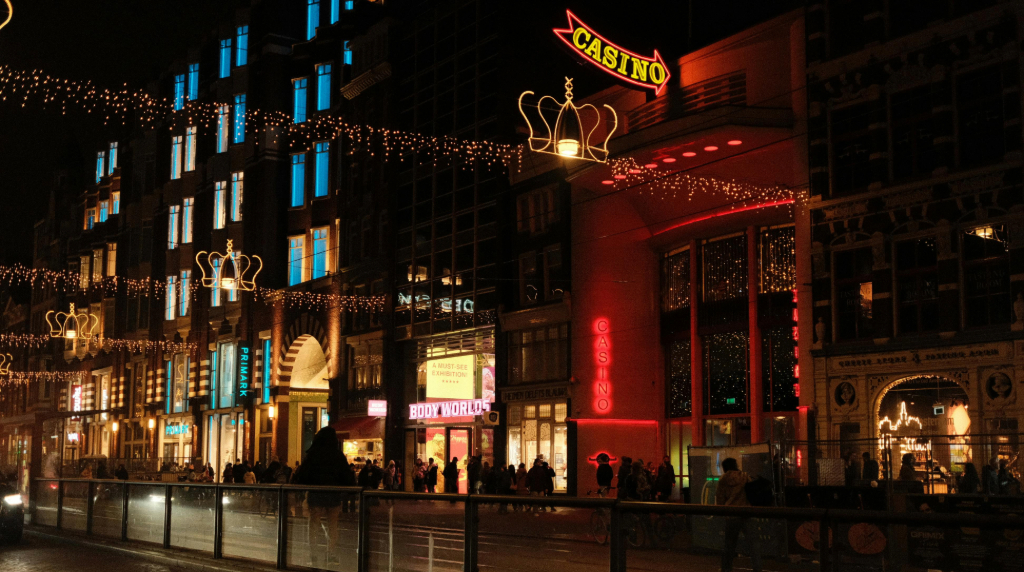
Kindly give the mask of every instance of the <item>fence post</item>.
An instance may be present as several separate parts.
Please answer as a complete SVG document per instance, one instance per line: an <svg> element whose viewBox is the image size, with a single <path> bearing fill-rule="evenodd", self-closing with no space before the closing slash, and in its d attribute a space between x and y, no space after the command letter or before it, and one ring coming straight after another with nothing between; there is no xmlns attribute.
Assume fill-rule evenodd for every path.
<svg viewBox="0 0 1024 572"><path fill-rule="evenodd" d="M171 518L172 486L169 484L165 484L165 498L164 519L163 542L164 548L170 548L171 544Z"/></svg>
<svg viewBox="0 0 1024 572"><path fill-rule="evenodd" d="M357 560L357 572L369 572L369 509L365 492L360 491L358 497L358 537Z"/></svg>
<svg viewBox="0 0 1024 572"><path fill-rule="evenodd" d="M477 543L478 515L478 507L472 495L467 495L465 502L464 550L464 572L477 572L477 555L478 547Z"/></svg>
<svg viewBox="0 0 1024 572"><path fill-rule="evenodd" d="M94 497L95 491L95 484L92 480L87 483L87 493L86 532L87 535L91 535L93 526Z"/></svg>
<svg viewBox="0 0 1024 572"><path fill-rule="evenodd" d="M610 544L610 572L624 572L626 568L625 537L622 533L621 518L618 501L610 508L609 538Z"/></svg>
<svg viewBox="0 0 1024 572"><path fill-rule="evenodd" d="M122 490L122 504L121 515L122 519L121 528L121 541L128 541L128 518L129 496L129 485L127 481L124 480Z"/></svg>
<svg viewBox="0 0 1024 572"><path fill-rule="evenodd" d="M215 508L213 557L216 559L222 558L222 532L223 510L223 490L218 483L215 487Z"/></svg>
<svg viewBox="0 0 1024 572"><path fill-rule="evenodd" d="M278 488L278 512L277 567L279 569L285 569L287 565L286 545L287 545L286 527L287 519L287 493L282 484Z"/></svg>
<svg viewBox="0 0 1024 572"><path fill-rule="evenodd" d="M58 480L57 499L57 511L56 528L61 530L62 526L63 501L64 491L64 483L63 479Z"/></svg>
<svg viewBox="0 0 1024 572"><path fill-rule="evenodd" d="M819 523L819 550L820 572L828 572L832 570L831 555L831 543L832 537L830 527L830 521L826 514Z"/></svg>

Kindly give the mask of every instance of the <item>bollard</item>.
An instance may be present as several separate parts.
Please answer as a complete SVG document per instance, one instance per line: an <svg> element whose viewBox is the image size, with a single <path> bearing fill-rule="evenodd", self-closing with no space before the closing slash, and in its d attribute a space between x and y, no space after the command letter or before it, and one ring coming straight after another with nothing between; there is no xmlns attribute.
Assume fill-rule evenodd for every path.
<svg viewBox="0 0 1024 572"><path fill-rule="evenodd" d="M122 502L121 515L122 519L121 526L121 541L128 541L128 518L129 496L129 485L127 481L124 481L122 487Z"/></svg>

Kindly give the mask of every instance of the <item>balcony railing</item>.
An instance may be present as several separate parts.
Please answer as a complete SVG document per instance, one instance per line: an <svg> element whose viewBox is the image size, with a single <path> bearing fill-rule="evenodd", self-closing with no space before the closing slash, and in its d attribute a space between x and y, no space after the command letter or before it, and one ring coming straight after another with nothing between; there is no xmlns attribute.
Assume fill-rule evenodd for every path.
<svg viewBox="0 0 1024 572"><path fill-rule="evenodd" d="M623 572L627 570L718 570L724 530L744 527L760 540L760 552L772 570L918 570L927 563L929 546L936 558L953 543L933 543L941 535L1002 538L1002 534L1024 529L1024 518L970 514L898 513L876 511L737 507L618 501L599 498L434 494L288 485L187 484L71 479L38 479L32 516L34 524L108 539L143 542L204 553L216 558L231 558L275 564L278 568L316 568L340 571L412 571L503 569L561 572L571 569ZM749 555L753 550L745 540L738 552ZM993 558L1008 558L1010 554L993 554Z"/></svg>

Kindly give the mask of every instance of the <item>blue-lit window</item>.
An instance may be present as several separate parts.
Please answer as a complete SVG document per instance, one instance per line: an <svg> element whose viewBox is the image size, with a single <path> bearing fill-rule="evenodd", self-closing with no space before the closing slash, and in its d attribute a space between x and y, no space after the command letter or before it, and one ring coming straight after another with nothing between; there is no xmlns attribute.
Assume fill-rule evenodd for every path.
<svg viewBox="0 0 1024 572"><path fill-rule="evenodd" d="M196 170L196 141L197 127L191 126L186 128L185 143L185 158L184 171L189 172Z"/></svg>
<svg viewBox="0 0 1024 572"><path fill-rule="evenodd" d="M173 387L173 361L165 361L166 380L165 411L167 413L171 413L171 407Z"/></svg>
<svg viewBox="0 0 1024 572"><path fill-rule="evenodd" d="M316 66L317 82L317 110L325 110L330 107L331 99L331 74L332 68L331 64L321 64Z"/></svg>
<svg viewBox="0 0 1024 572"><path fill-rule="evenodd" d="M191 243L193 239L193 224L194 202L194 197L187 197L183 199L182 218L182 243Z"/></svg>
<svg viewBox="0 0 1024 572"><path fill-rule="evenodd" d="M269 402L270 398L270 390L272 375L272 356L271 352L272 348L270 339L263 339L263 356L262 379L263 401L265 403Z"/></svg>
<svg viewBox="0 0 1024 572"><path fill-rule="evenodd" d="M108 218L108 201L99 201L99 222L106 222Z"/></svg>
<svg viewBox="0 0 1024 572"><path fill-rule="evenodd" d="M335 24L339 20L340 16L340 0L330 0L330 23Z"/></svg>
<svg viewBox="0 0 1024 572"><path fill-rule="evenodd" d="M98 183L100 182L105 173L105 169L106 151L98 151L96 159L96 173L95 182Z"/></svg>
<svg viewBox="0 0 1024 572"><path fill-rule="evenodd" d="M176 205L169 206L168 233L168 249L177 249L179 242L179 228L180 206Z"/></svg>
<svg viewBox="0 0 1024 572"><path fill-rule="evenodd" d="M288 262L288 282L289 286L303 282L304 236L289 237Z"/></svg>
<svg viewBox="0 0 1024 572"><path fill-rule="evenodd" d="M294 123L301 123L306 120L307 100L307 78L298 78L293 81L293 119Z"/></svg>
<svg viewBox="0 0 1024 572"><path fill-rule="evenodd" d="M179 307L179 316L187 316L189 312L190 294L190 280L191 270L182 270L180 278L180 287L181 293Z"/></svg>
<svg viewBox="0 0 1024 572"><path fill-rule="evenodd" d="M167 277L165 301L165 320L171 320L175 319L175 314L177 297L176 276L172 275Z"/></svg>
<svg viewBox="0 0 1024 572"><path fill-rule="evenodd" d="M216 409L217 403L217 382L218 358L218 351L211 352L209 369L210 375L210 385L211 407ZM214 432L213 430L214 416L209 416L210 422L210 430L209 435L212 443Z"/></svg>
<svg viewBox="0 0 1024 572"><path fill-rule="evenodd" d="M227 181L219 181L215 183L214 206L214 212L213 229L224 229L226 221L226 215Z"/></svg>
<svg viewBox="0 0 1024 572"><path fill-rule="evenodd" d="M312 266L312 279L316 279L326 275L327 270L328 230L326 227L312 230L313 253Z"/></svg>
<svg viewBox="0 0 1024 572"><path fill-rule="evenodd" d="M319 26L320 8L320 0L307 0L307 41L315 38L316 30Z"/></svg>
<svg viewBox="0 0 1024 572"><path fill-rule="evenodd" d="M198 100L199 80L199 63L191 63L188 68L188 100L193 101Z"/></svg>
<svg viewBox="0 0 1024 572"><path fill-rule="evenodd" d="M235 404L235 380L237 364L237 346L235 342L229 343L221 343L219 349L219 378L218 399L220 407L233 407Z"/></svg>
<svg viewBox="0 0 1024 572"><path fill-rule="evenodd" d="M346 11L350 11L354 9L354 0L346 0L345 3L345 9Z"/></svg>
<svg viewBox="0 0 1024 572"><path fill-rule="evenodd" d="M324 197L328 196L329 186L329 142L316 142L315 148L314 197Z"/></svg>
<svg viewBox="0 0 1024 572"><path fill-rule="evenodd" d="M110 214L115 215L119 214L120 196L120 191L111 191L111 207Z"/></svg>
<svg viewBox="0 0 1024 572"><path fill-rule="evenodd" d="M234 97L234 120L233 143L243 143L245 139L246 103L246 94L239 94Z"/></svg>
<svg viewBox="0 0 1024 572"><path fill-rule="evenodd" d="M222 264L222 259L218 257L216 258L211 258L210 261L215 278L212 282L211 291L211 307L220 307L222 302L221 297L221 293L219 275Z"/></svg>
<svg viewBox="0 0 1024 572"><path fill-rule="evenodd" d="M220 39L219 58L219 78L226 78L230 76L231 70L232 46L232 41L230 38Z"/></svg>
<svg viewBox="0 0 1024 572"><path fill-rule="evenodd" d="M230 128L230 105L222 105L217 107L217 153L222 153L227 151L229 142Z"/></svg>
<svg viewBox="0 0 1024 572"><path fill-rule="evenodd" d="M353 56L349 41L344 41L343 48L343 63L347 65L352 65L353 61Z"/></svg>
<svg viewBox="0 0 1024 572"><path fill-rule="evenodd" d="M244 172L239 171L232 173L231 193L231 221L237 222L242 220L242 206L244 186Z"/></svg>
<svg viewBox="0 0 1024 572"><path fill-rule="evenodd" d="M109 149L109 159L107 169L108 174L112 175L117 167L118 157L118 142L111 142Z"/></svg>
<svg viewBox="0 0 1024 572"><path fill-rule="evenodd" d="M247 64L247 59L248 37L249 28L247 25L237 27L236 32L236 66L243 66Z"/></svg>
<svg viewBox="0 0 1024 572"><path fill-rule="evenodd" d="M170 175L171 180L175 180L180 179L181 175L182 151L182 136L172 136L171 164Z"/></svg>
<svg viewBox="0 0 1024 572"><path fill-rule="evenodd" d="M291 154L291 207L299 207L304 205L304 196L305 192L304 188L305 178L305 160L306 158L304 153Z"/></svg>
<svg viewBox="0 0 1024 572"><path fill-rule="evenodd" d="M183 109L185 100L186 91L186 78L185 74L179 74L174 76L174 93L173 108L175 111Z"/></svg>

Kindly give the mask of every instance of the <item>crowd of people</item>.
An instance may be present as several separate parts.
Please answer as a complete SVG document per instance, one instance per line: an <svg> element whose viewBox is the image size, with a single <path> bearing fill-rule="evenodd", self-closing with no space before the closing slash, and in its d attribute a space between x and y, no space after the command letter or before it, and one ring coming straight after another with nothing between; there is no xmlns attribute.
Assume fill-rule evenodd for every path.
<svg viewBox="0 0 1024 572"><path fill-rule="evenodd" d="M644 463L643 458L634 460L630 457L622 456L617 475L618 481L617 498L622 500L657 501L667 502L671 498L676 482L676 472L668 456L664 456L662 464L656 467L652 462ZM613 471L610 465L610 457L602 452L597 458L598 463L597 476L598 492L600 496L605 496L612 487Z"/></svg>
<svg viewBox="0 0 1024 572"><path fill-rule="evenodd" d="M961 494L1016 495L1021 493L1021 483L1007 460L993 457L982 466L980 475L974 463L969 462L962 464L963 472L954 474L933 460L929 460L924 464L923 471L918 468L916 459L913 453L905 453L900 459L900 466L895 479L901 482L920 482L925 481L946 483L951 491ZM876 483L884 478L888 471L885 462L880 463L872 458L869 452L862 453L858 464L856 454L851 452L844 456L845 482L847 486L857 485L858 478L862 483Z"/></svg>

